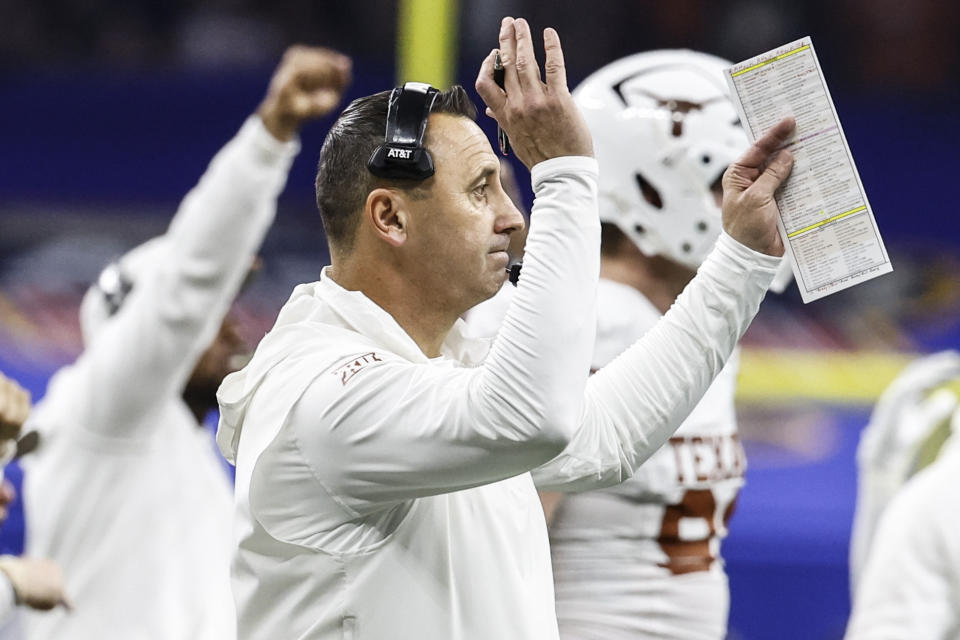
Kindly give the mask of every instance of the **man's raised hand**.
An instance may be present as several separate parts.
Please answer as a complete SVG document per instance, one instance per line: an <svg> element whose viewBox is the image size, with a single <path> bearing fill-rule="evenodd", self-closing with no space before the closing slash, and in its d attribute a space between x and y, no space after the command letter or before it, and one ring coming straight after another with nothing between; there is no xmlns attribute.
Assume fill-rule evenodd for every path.
<svg viewBox="0 0 960 640"><path fill-rule="evenodd" d="M558 34L551 28L544 30L545 62L545 83L541 78L541 73L535 56L530 28L526 20L503 18L499 35L499 53L504 69L504 89L498 87L493 78L493 70L496 51L492 51L482 63L475 86L487 106L486 114L495 119L508 135L516 155L528 168L544 160L561 156L593 156L592 138L585 122L574 102L567 86L563 54Z"/></svg>
<svg viewBox="0 0 960 640"><path fill-rule="evenodd" d="M796 124L793 118L785 118L754 143L738 161L730 165L723 177L723 228L730 236L753 250L775 256L783 256L784 246L776 225L778 211L773 194L790 173L793 165L793 156L790 151L780 148L794 131Z"/></svg>
<svg viewBox="0 0 960 640"><path fill-rule="evenodd" d="M280 141L292 139L304 122L324 116L336 107L351 79L351 63L350 58L329 49L296 45L289 48L285 53L271 80L267 94L257 112L269 132Z"/></svg>

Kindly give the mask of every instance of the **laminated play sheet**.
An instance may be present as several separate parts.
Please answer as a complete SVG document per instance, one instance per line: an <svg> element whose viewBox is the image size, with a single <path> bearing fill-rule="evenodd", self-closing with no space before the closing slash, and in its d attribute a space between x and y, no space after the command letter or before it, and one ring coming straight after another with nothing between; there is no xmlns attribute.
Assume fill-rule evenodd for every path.
<svg viewBox="0 0 960 640"><path fill-rule="evenodd" d="M798 128L784 146L793 152L795 160L791 174L775 195L780 214L778 225L785 244L790 246L789 257L804 303L815 300L892 271L892 267L821 70L811 39L806 37L733 66L725 72L732 96L751 143L786 116L794 116Z"/></svg>

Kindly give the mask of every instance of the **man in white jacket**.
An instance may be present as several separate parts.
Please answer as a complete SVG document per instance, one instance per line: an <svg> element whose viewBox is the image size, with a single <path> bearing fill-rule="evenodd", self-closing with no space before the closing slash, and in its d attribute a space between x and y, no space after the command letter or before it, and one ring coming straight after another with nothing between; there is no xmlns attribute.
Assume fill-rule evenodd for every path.
<svg viewBox="0 0 960 640"><path fill-rule="evenodd" d="M85 297L80 313L86 349L75 363L57 372L29 424L41 434L39 448L27 460L24 492L27 524L27 554L53 558L63 566L75 611L29 616L28 638L78 640L111 638L165 640L227 640L235 636L235 614L229 587L231 487L207 433L200 426L204 413L216 403L212 394L242 348L225 317L274 218L277 199L299 145L295 137L302 123L333 110L349 78L349 59L330 51L296 46L287 52L275 73L264 101L236 135L215 157L199 183L184 199L166 234L140 246L107 268Z"/></svg>
<svg viewBox="0 0 960 640"><path fill-rule="evenodd" d="M237 467L237 549L233 575L241 639L540 639L557 637L547 533L534 483L548 488L601 486L622 480L667 439L719 371L759 304L782 255L772 194L792 166L789 152L773 155L794 127L785 120L747 152L725 177L725 234L677 305L647 338L588 381L599 265L596 169L589 132L568 91L557 32L544 31L546 82L542 82L527 22L506 18L501 25L499 54L505 67L504 91L494 83L494 52L483 61L476 87L521 159L530 168L536 197L518 293L493 344L465 338L460 314L497 291L505 280L508 238L522 227L522 218L501 189L497 156L471 117L472 108L460 87L438 95L427 118L425 147L407 146L401 155L432 155L433 176L404 180L373 176L366 160L384 143L383 124L392 112L386 92L357 100L345 110L324 142L317 180L318 200L331 247L332 263L317 282L297 287L248 367L223 381L218 444Z"/></svg>

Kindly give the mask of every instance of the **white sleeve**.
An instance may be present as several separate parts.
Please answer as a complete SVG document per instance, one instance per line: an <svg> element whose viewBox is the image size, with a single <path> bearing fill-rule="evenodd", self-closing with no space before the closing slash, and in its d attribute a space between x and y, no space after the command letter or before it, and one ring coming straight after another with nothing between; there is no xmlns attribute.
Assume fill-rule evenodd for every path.
<svg viewBox="0 0 960 640"><path fill-rule="evenodd" d="M597 213L596 161L591 158L569 157L550 160L535 166L532 173L536 196L523 273L518 290L490 353L481 367L469 368L410 362L388 354L343 383L334 376L322 374L307 390L293 411L288 426L316 477L334 497L359 514L390 502L454 491L500 480L528 471L555 456L566 443L578 423L594 339L596 286L599 272L599 223Z"/></svg>
<svg viewBox="0 0 960 640"><path fill-rule="evenodd" d="M846 640L884 640L891 638L929 639L954 638L960 630L960 614L958 608L957 534L956 500L944 499L939 493L952 493L955 488L933 484L934 477L923 471L895 497L881 516L861 574L846 635Z"/></svg>
<svg viewBox="0 0 960 640"><path fill-rule="evenodd" d="M586 388L583 416L576 434L560 456L533 472L538 488L545 490L577 491L617 484L626 479L671 436L697 404L725 363L756 313L781 259L754 252L724 233L693 279L662 319L635 344L590 378Z"/></svg>
<svg viewBox="0 0 960 640"><path fill-rule="evenodd" d="M154 403L182 390L199 356L211 342L240 287L275 214L277 197L285 183L288 169L299 147L299 142L280 143L266 129L258 117L250 117L238 133L214 158L200 181L183 200L164 238L162 256L138 280L118 313L108 321L76 363L76 412L81 418L75 421L99 435L139 439L138 426L157 422L138 419L149 412Z"/></svg>

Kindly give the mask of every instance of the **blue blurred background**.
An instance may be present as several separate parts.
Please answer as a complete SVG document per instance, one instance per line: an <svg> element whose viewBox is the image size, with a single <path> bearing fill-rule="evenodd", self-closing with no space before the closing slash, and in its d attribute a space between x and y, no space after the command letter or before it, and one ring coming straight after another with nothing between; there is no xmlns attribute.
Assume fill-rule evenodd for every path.
<svg viewBox="0 0 960 640"><path fill-rule="evenodd" d="M960 345L960 229L955 206L960 134L960 4L933 0L817 0L805 2L746 0L579 1L447 0L441 4L454 10L447 54L457 80L471 89L479 61L496 43L497 26L502 15L526 16L536 28L555 25L563 38L571 87L597 67L636 51L667 47L695 48L738 61L807 34L812 36L896 272L805 307L794 290L768 301L744 341L744 369L739 404L750 463L748 480L725 547L732 588L731 638L840 638L848 615L847 548L855 494L854 448L877 393L903 363L915 354ZM106 261L162 229L212 156L258 105L271 71L287 44L298 42L328 46L353 56L355 77L348 99L395 85L399 55L442 33L412 35L397 26L400 3L386 0L334 2L242 0L148 2L141 0L6 0L0 4L0 368L41 397L51 372L77 355L80 343L76 312L81 293ZM313 171L328 121L309 126L264 251L265 272L236 307L249 340L258 340L295 283L315 279L328 255L312 191ZM0 534L3 551L17 551L22 544L23 520L16 511ZM18 483L20 470L12 466L7 475Z"/></svg>

